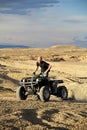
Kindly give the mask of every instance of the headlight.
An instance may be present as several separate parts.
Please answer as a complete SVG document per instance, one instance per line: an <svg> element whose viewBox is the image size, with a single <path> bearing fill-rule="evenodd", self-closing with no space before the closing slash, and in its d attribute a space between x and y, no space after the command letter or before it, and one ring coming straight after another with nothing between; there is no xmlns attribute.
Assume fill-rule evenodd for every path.
<svg viewBox="0 0 87 130"><path fill-rule="evenodd" d="M25 79L23 79L23 82L25 82Z"/></svg>
<svg viewBox="0 0 87 130"><path fill-rule="evenodd" d="M39 79L36 79L36 82L39 82Z"/></svg>

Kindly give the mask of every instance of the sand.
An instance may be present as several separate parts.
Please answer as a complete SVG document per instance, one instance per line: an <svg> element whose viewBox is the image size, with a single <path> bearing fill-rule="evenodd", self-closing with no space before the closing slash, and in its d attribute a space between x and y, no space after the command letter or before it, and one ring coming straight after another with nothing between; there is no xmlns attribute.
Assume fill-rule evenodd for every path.
<svg viewBox="0 0 87 130"><path fill-rule="evenodd" d="M41 49L43 48L32 49L34 48L24 49L17 48L15 49L1 49L0 52L0 130L54 130L87 130L87 49L75 47L76 46L53 46L55 47ZM32 76L32 74L33 70L34 72L37 56L41 54L45 60L49 62L52 66L52 69L50 73L50 78L53 79L60 79L65 80L63 84L67 87L68 91L68 99L64 101L59 98L52 96L48 102L42 102L39 100L35 100L30 94L28 97L25 101L19 101L16 96L16 91L19 86L19 82L22 77L25 77ZM39 74L40 70L39 71L37 74Z"/></svg>

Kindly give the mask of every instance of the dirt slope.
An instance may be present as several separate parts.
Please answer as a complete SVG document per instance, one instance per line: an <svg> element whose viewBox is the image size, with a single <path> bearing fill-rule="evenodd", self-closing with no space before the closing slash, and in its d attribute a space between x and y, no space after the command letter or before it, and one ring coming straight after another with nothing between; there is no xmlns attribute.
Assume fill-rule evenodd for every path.
<svg viewBox="0 0 87 130"><path fill-rule="evenodd" d="M87 54L87 49L83 49L75 47L68 47L70 48L64 47L59 46L57 47L47 48L43 49L37 48L39 49L1 49L0 52L0 130L51 130L83 130L87 130L87 61L80 58L82 57L86 58ZM23 101L19 101L16 97L16 91L19 85L19 81L22 77L31 76L35 68L36 61L34 59L40 54L37 54L38 50L39 50L46 60L49 59L49 61L48 62L52 64L52 69L50 73L50 78L55 79L63 79L64 81L64 85L67 87L68 91L68 100L64 101L61 100L61 99L54 96L51 96L50 101L45 103L38 100L37 101L33 99L32 95L28 96L27 100ZM63 58L65 60L58 60L59 58ZM74 56L73 59L69 57ZM78 57L77 59L75 58ZM80 59L82 60L77 60Z"/></svg>

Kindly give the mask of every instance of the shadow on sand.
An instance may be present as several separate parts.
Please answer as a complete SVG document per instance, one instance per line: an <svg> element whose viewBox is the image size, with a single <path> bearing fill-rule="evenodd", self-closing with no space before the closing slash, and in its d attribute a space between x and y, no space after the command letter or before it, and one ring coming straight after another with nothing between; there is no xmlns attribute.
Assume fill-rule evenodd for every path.
<svg viewBox="0 0 87 130"><path fill-rule="evenodd" d="M19 85L19 81L8 76L9 75L4 74L0 74L0 79L1 77L0 83L4 82L2 81L4 80L8 80L17 85Z"/></svg>
<svg viewBox="0 0 87 130"><path fill-rule="evenodd" d="M48 110L44 111L44 113L40 116L42 117L38 118L38 115L35 109L23 109L22 112L22 117L23 119L32 123L32 125L37 125L38 124L43 127L50 129L59 130L69 130L66 128L62 127L58 126L60 127L56 126L54 126L56 127L52 126L48 123L43 122L43 120L46 120L46 122L54 122L51 118L53 114L57 113L60 111L57 109ZM62 124L65 125L67 124Z"/></svg>

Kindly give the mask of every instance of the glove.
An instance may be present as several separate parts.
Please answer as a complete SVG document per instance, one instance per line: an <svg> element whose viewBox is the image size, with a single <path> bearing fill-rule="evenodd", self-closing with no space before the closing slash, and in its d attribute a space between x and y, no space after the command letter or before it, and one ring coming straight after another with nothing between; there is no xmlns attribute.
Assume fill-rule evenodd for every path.
<svg viewBox="0 0 87 130"><path fill-rule="evenodd" d="M44 72L43 75L45 78L47 75L47 73Z"/></svg>

